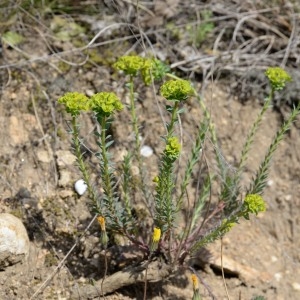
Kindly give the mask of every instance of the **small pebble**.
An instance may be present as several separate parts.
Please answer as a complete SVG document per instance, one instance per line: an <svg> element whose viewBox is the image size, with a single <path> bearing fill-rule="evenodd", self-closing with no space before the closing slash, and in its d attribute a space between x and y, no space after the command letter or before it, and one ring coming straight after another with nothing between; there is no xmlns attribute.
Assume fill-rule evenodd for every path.
<svg viewBox="0 0 300 300"><path fill-rule="evenodd" d="M150 147L146 145L145 145L141 147L140 154L145 157L151 157L149 156L153 155L153 149Z"/></svg>
<svg viewBox="0 0 300 300"><path fill-rule="evenodd" d="M86 192L87 188L87 184L85 183L83 179L81 179L75 182L75 190L80 196L84 194Z"/></svg>
<svg viewBox="0 0 300 300"><path fill-rule="evenodd" d="M300 291L300 283L296 282L292 283L292 286L294 290L299 291Z"/></svg>
<svg viewBox="0 0 300 300"><path fill-rule="evenodd" d="M275 273L274 276L277 282L278 281L279 282L282 278L282 274L280 273Z"/></svg>
<svg viewBox="0 0 300 300"><path fill-rule="evenodd" d="M271 256L271 262L273 262L273 263L278 261L278 258L275 256Z"/></svg>

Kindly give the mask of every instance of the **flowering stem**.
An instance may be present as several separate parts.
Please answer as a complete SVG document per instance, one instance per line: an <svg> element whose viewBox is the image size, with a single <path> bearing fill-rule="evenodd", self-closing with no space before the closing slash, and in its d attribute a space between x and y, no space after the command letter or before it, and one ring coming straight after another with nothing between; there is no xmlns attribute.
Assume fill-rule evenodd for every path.
<svg viewBox="0 0 300 300"><path fill-rule="evenodd" d="M145 174L140 154L141 145L138 126L138 121L136 113L135 101L134 96L134 84L133 75L131 75L129 85L130 83L130 109L131 113L132 125L135 137L135 157L138 163L138 166L141 177L141 189L146 200L146 206L149 210L150 214L152 214L151 210L150 209L151 205L150 204L151 197L145 183Z"/></svg>
<svg viewBox="0 0 300 300"><path fill-rule="evenodd" d="M107 127L109 123L108 117L99 113L97 116L97 120L101 127L99 136L100 140L98 144L100 148L100 152L99 154L101 170L101 176L103 183L104 194L103 203L105 206L105 216L114 226L116 230L120 230L121 225L120 224L119 219L116 214L114 203L115 199L114 198L114 193L109 160L107 151L107 147L106 140L107 140L106 133Z"/></svg>
<svg viewBox="0 0 300 300"><path fill-rule="evenodd" d="M138 123L136 112L134 94L134 87L133 76L130 76L130 107L132 122L134 132L135 136L135 151L137 159L139 157L140 149L141 145L139 136ZM140 160L139 158L138 160Z"/></svg>
<svg viewBox="0 0 300 300"><path fill-rule="evenodd" d="M166 137L167 139L172 136L174 130L174 126L177 121L178 117L177 119L177 114L179 105L179 101L176 101L173 107L172 108L172 112L170 124L168 124L167 129L168 133L167 131L167 137Z"/></svg>
<svg viewBox="0 0 300 300"><path fill-rule="evenodd" d="M244 167L246 159L248 156L249 151L251 146L253 142L254 136L258 128L261 123L262 119L263 116L270 106L270 103L273 98L274 93L273 88L269 96L266 100L262 109L257 117L257 118L252 127L249 134L248 135L247 139L242 151L241 158L241 159L238 166L237 175L238 179L240 177Z"/></svg>
<svg viewBox="0 0 300 300"><path fill-rule="evenodd" d="M290 128L292 124L300 113L300 102L299 102L297 107L293 109L293 110L286 121L283 124L276 134L269 148L267 153L256 174L248 191L249 194L261 194L263 190L266 185L270 166L270 163L274 153L278 147L279 144L282 140L285 134Z"/></svg>
<svg viewBox="0 0 300 300"><path fill-rule="evenodd" d="M99 203L98 198L94 189L92 186L89 173L84 162L82 153L80 148L81 144L81 142L79 138L79 126L77 123L77 116L72 115L72 120L71 122L72 126L72 131L74 147L75 154L79 169L87 186L89 195L90 199L91 198L94 208L98 214L101 214L101 209Z"/></svg>

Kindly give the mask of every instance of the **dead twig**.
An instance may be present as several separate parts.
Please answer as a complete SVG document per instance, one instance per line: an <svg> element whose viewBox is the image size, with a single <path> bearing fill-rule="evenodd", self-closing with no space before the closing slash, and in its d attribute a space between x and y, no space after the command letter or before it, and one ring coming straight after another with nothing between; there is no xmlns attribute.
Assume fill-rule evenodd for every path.
<svg viewBox="0 0 300 300"><path fill-rule="evenodd" d="M115 273L105 279L101 287L102 279L98 280L92 285L87 285L74 289L72 293L72 299L92 299L98 297L101 288L104 295L111 293L123 287L138 283L145 283L146 270L147 268L147 282L157 282L162 280L170 276L172 270L171 270L170 266L156 260L149 263L145 262L137 266L131 266Z"/></svg>

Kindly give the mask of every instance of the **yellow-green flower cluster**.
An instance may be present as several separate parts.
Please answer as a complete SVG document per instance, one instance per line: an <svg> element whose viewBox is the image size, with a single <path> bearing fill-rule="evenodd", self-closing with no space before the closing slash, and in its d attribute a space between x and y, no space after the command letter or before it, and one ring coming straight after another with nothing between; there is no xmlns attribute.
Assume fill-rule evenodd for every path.
<svg viewBox="0 0 300 300"><path fill-rule="evenodd" d="M137 73L147 66L145 66L145 64L146 60L143 58L139 56L135 55L131 55L129 56L124 56L120 57L114 65L113 65L116 69L124 71L127 75L137 76Z"/></svg>
<svg viewBox="0 0 300 300"><path fill-rule="evenodd" d="M152 82L152 78L155 79L161 79L169 71L169 67L164 64L160 61L156 59L143 58L139 56L135 55L130 55L128 56L124 56L120 57L114 65L115 69L121 70L125 72L125 74L133 76L137 76L138 72L140 72L143 80L146 85L150 84Z"/></svg>
<svg viewBox="0 0 300 300"><path fill-rule="evenodd" d="M178 101L182 101L186 100L189 96L193 94L193 89L190 82L186 80L178 79L174 79L176 80L170 80L166 82L161 86L160 90L160 94L168 100Z"/></svg>
<svg viewBox="0 0 300 300"><path fill-rule="evenodd" d="M261 196L257 194L249 194L245 197L244 202L240 213L245 219L249 220L249 214L252 213L258 214L258 212L262 212L266 210L266 206L265 202Z"/></svg>
<svg viewBox="0 0 300 300"><path fill-rule="evenodd" d="M159 183L159 177L157 176L155 176L152 181L155 183Z"/></svg>
<svg viewBox="0 0 300 300"><path fill-rule="evenodd" d="M103 114L106 115L111 115L114 111L118 111L123 109L123 106L121 102L114 92L101 92L94 95L90 98L90 103L91 109L97 113Z"/></svg>
<svg viewBox="0 0 300 300"><path fill-rule="evenodd" d="M243 207L246 213L255 213L257 216L258 212L262 212L266 210L266 206L265 202L261 196L257 194L248 194L245 198L243 205Z"/></svg>
<svg viewBox="0 0 300 300"><path fill-rule="evenodd" d="M115 111L122 110L123 106L120 100L115 93L111 92L104 92L98 93L94 95L90 98L81 93L75 92L69 92L63 96L58 99L58 102L64 104L67 112L74 116L79 115L80 111L86 111L90 109L97 113L103 114L107 116L112 114Z"/></svg>
<svg viewBox="0 0 300 300"><path fill-rule="evenodd" d="M173 160L177 159L179 155L181 150L181 146L177 137L172 137L168 138L166 147L164 151L166 155L169 159Z"/></svg>
<svg viewBox="0 0 300 300"><path fill-rule="evenodd" d="M68 92L63 96L58 99L58 102L65 105L66 109L66 111L72 115L72 116L76 116L79 115L80 111L85 111L89 110L90 106L89 105L89 98L83 94L82 93L74 92Z"/></svg>
<svg viewBox="0 0 300 300"><path fill-rule="evenodd" d="M273 90L277 91L282 89L284 88L286 83L292 80L291 76L284 70L282 68L278 67L271 67L266 70L265 74L269 80L271 84Z"/></svg>

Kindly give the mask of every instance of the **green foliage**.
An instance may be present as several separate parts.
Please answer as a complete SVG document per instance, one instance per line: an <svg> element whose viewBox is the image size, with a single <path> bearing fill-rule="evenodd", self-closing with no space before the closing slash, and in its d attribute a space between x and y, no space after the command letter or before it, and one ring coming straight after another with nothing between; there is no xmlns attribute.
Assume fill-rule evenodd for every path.
<svg viewBox="0 0 300 300"><path fill-rule="evenodd" d="M131 161L132 157L130 153L128 153L124 158L122 166L122 185L123 199L125 207L126 210L129 216L131 216L131 210L132 204L130 198L131 198L132 188L133 184L132 183L133 179L131 173Z"/></svg>
<svg viewBox="0 0 300 300"><path fill-rule="evenodd" d="M290 114L288 118L283 124L275 136L267 152L264 159L260 165L259 169L248 190L248 193L253 193L262 194L263 190L267 183L268 176L271 160L280 143L283 139L285 134L290 128L292 124L296 119L299 114L300 110L300 101L297 107L293 109L292 113Z"/></svg>
<svg viewBox="0 0 300 300"><path fill-rule="evenodd" d="M175 206L172 200L172 192L175 187L174 168L174 164L179 155L180 145L176 137L172 137L167 140L166 150L164 150L161 160L161 164L159 174L156 180L157 186L156 186L155 209L155 224L165 232L171 229L174 221L175 215Z"/></svg>
<svg viewBox="0 0 300 300"><path fill-rule="evenodd" d="M54 33L56 38L62 41L69 41L75 37L76 37L85 32L85 28L74 22L69 20L68 18L64 18L60 16L54 16L54 17L51 22L50 27L51 29Z"/></svg>
<svg viewBox="0 0 300 300"><path fill-rule="evenodd" d="M206 134L207 128L207 124L208 123L204 122L200 124L197 136L194 144L191 151L191 156L187 162L183 180L182 180L180 188L180 194L177 200L177 211L179 211L182 206L182 202L188 186L191 180L193 171L195 169L196 165L201 157L201 152L204 145ZM202 188L201 192L199 195L200 198L196 201L196 205L193 211L192 229L196 218L198 218L201 213L203 206L206 201L209 190L210 184L210 180L206 180L206 185L205 182Z"/></svg>
<svg viewBox="0 0 300 300"><path fill-rule="evenodd" d="M266 100L262 109L258 115L251 128L248 134L245 142L243 146L241 154L241 158L238 164L238 166L235 174L231 175L227 174L223 177L224 183L222 187L221 198L226 204L225 213L229 214L235 209L236 209L239 204L237 200L241 189L240 184L240 179L245 167L246 162L248 158L249 153L254 140L255 135L262 121L264 115L269 108L272 97L273 91L270 96ZM257 190L252 193L258 193L259 191Z"/></svg>
<svg viewBox="0 0 300 300"><path fill-rule="evenodd" d="M101 230L101 242L104 247L109 247L109 235L115 233L123 236L143 250L146 258L150 260L158 256L163 256L169 264L182 264L187 256L192 254L200 248L221 238L235 226L243 218L248 220L250 216L266 210L266 205L262 195L267 180L271 160L279 144L300 112L300 104L291 113L276 134L256 174L248 188L241 186L241 179L257 131L276 91L283 88L290 79L289 74L278 68L270 68L266 73L270 81L272 90L256 120L251 127L243 147L240 160L237 165L237 171L231 174L226 166L217 142L217 134L208 110L190 82L179 78L172 74L167 73L168 67L156 60L143 58L136 56L123 56L114 65L115 69L122 70L128 77L127 85L130 99L129 109L131 116L132 131L135 137L134 149L129 149L121 167L121 177L117 177L110 147L114 142L108 131L113 120L112 116L123 109L123 105L117 95L112 92L100 92L89 98L77 92L69 93L59 98L58 102L65 105L67 112L71 114L74 150L79 168L87 185L93 210L97 215ZM144 163L140 154L139 121L136 106L134 77L139 77L147 85L155 79L170 77L171 79L160 85L160 93L166 101L171 100L166 107L168 121L165 125L166 133L162 138L163 150L159 157L158 173L150 183L146 175ZM103 191L101 197L96 193L90 179L89 172L80 149L81 142L79 135L78 114L87 110L93 112L98 125L95 133L99 150L96 155L99 160L101 183ZM199 128L185 163L182 178L177 174L179 159L184 147L176 134L179 121L179 115L185 113L181 107L189 97L196 97L203 111L203 119L199 121ZM139 201L145 204L149 213L151 226L142 227L133 212L133 200L135 191L141 192ZM215 159L219 168L219 174L210 174L204 153L205 143L209 138L215 150ZM195 171L202 176L198 181L197 192L194 198L190 199L187 191L195 179ZM220 190L215 207L211 207L213 182L220 184ZM187 211L186 215L187 223L183 226L176 221L183 208ZM131 168L134 161L139 167L139 182L135 181ZM193 277L194 291L194 299L199 299L200 295L198 287L197 278ZM141 234L141 230L147 231Z"/></svg>
<svg viewBox="0 0 300 300"><path fill-rule="evenodd" d="M191 37L191 39L194 43L196 47L198 47L206 40L208 35L213 31L215 27L214 23L210 20L212 16L212 12L208 10L204 10L200 12L201 18L200 24L196 27L188 25L187 28Z"/></svg>
<svg viewBox="0 0 300 300"><path fill-rule="evenodd" d="M15 32L11 31L6 31L2 36L3 41L8 44L12 46L15 46L23 42L24 40L23 36Z"/></svg>

